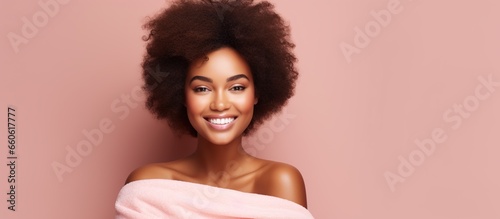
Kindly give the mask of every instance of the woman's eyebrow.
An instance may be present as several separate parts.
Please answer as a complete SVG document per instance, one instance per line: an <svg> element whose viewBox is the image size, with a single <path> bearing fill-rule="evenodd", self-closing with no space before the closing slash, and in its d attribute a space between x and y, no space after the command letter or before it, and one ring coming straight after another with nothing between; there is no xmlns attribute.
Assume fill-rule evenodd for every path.
<svg viewBox="0 0 500 219"><path fill-rule="evenodd" d="M198 80L205 81L211 83L213 82L213 80L209 78L202 76L194 76L190 81L190 85L194 80Z"/></svg>
<svg viewBox="0 0 500 219"><path fill-rule="evenodd" d="M213 83L213 80L207 77L203 76L195 76L190 80L190 84L195 80L199 80L211 83ZM242 78L244 78L248 80L250 79L245 75L243 74L238 74L230 77L225 80L228 82L233 81Z"/></svg>
<svg viewBox="0 0 500 219"><path fill-rule="evenodd" d="M243 74L237 74L239 75L235 75L228 78L227 79L226 81L228 82L236 80L242 78L244 78L248 80L250 79L245 75Z"/></svg>

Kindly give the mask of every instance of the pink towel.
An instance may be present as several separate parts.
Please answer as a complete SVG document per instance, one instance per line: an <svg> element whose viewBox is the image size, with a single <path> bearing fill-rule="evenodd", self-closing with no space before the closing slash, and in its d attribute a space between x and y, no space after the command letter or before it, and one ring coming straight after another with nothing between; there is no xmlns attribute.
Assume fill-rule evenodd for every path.
<svg viewBox="0 0 500 219"><path fill-rule="evenodd" d="M294 202L284 199L271 196L244 192L194 183L173 180L159 179L147 179L143 180L134 181L125 185L121 190L118 195L115 205L117 213L116 219L145 219L168 218L190 218L194 219L207 218L241 218L290 219L295 218L306 219L313 218L310 212L302 206Z"/></svg>

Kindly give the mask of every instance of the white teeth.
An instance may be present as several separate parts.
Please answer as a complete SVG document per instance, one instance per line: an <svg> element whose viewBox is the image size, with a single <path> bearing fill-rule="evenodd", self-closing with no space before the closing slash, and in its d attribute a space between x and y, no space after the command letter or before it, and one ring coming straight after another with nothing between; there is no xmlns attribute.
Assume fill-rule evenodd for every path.
<svg viewBox="0 0 500 219"><path fill-rule="evenodd" d="M209 119L209 122L214 124L221 125L227 124L235 120L233 119L235 118L218 118L216 119Z"/></svg>

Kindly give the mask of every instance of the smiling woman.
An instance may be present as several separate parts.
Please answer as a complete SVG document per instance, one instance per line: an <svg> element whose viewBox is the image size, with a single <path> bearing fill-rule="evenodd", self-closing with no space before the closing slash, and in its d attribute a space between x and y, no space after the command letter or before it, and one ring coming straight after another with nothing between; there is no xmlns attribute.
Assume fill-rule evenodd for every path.
<svg viewBox="0 0 500 219"><path fill-rule="evenodd" d="M305 185L300 172L291 165L253 157L242 149L242 137L248 135L264 121L281 110L293 93L298 74L294 66L296 59L292 51L294 44L290 42L289 29L281 17L273 11L273 5L268 2L255 3L251 0L233 1L176 1L145 25L149 31L147 51L143 64L144 88L148 96L146 106L160 119L166 119L172 128L181 133L187 133L197 138L197 149L192 155L174 161L150 164L137 169L130 174L116 201L117 218L212 218L216 217L231 218L313 218L307 209ZM159 75L163 79L158 86L156 79ZM151 74L151 69L157 69L160 73Z"/></svg>
<svg viewBox="0 0 500 219"><path fill-rule="evenodd" d="M255 90L252 75L248 66L242 57L233 49L226 47L218 50L207 55L207 60L200 64L196 63L192 66L188 72L185 88L187 113L191 124L198 134L198 139L203 138L208 141L218 145L224 145L233 144L241 140L241 135L248 126L252 119L254 103L255 105L258 99L255 95Z"/></svg>

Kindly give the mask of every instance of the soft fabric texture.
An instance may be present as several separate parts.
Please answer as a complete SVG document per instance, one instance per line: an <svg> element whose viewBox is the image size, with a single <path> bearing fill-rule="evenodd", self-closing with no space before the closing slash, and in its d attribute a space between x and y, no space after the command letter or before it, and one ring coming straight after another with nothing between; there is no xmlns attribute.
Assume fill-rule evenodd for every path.
<svg viewBox="0 0 500 219"><path fill-rule="evenodd" d="M244 192L194 183L173 180L161 179L145 179L131 182L125 185L119 192L115 205L117 213L116 219L140 219L177 218L181 219L224 218L241 218L282 219L308 219L313 217L307 209L297 203L281 198L265 195Z"/></svg>

